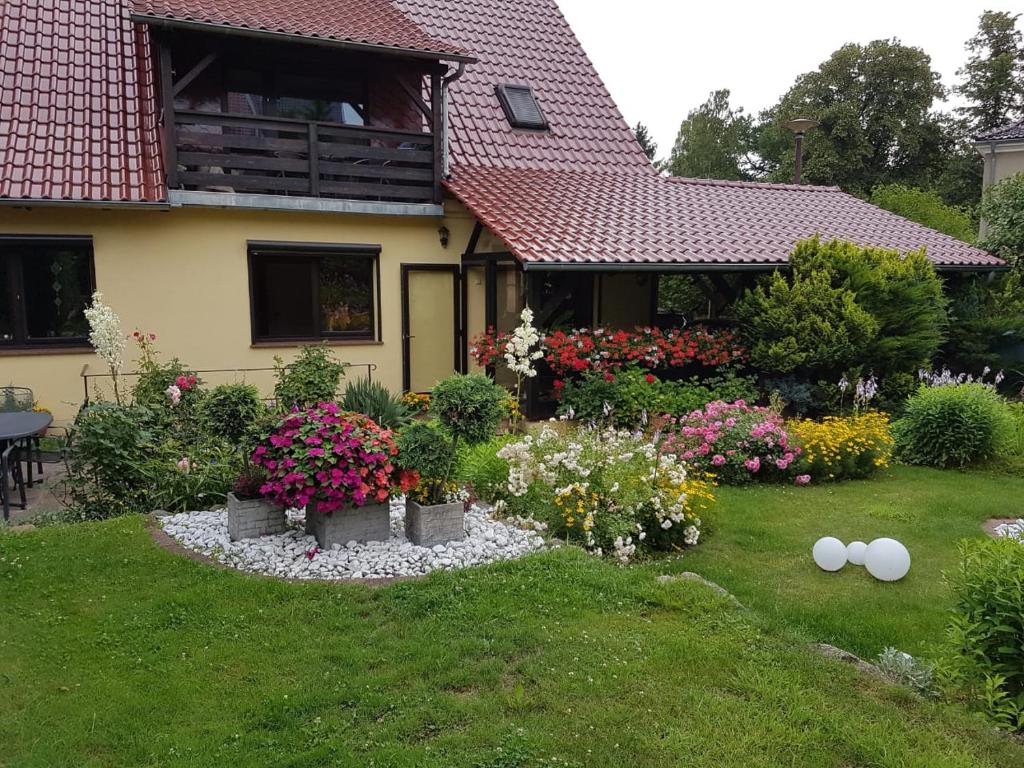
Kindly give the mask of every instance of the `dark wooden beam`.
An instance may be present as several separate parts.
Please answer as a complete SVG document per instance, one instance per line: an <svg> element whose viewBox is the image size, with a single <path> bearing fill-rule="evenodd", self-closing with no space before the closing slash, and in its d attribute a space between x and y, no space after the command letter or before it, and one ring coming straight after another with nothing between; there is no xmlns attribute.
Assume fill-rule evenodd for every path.
<svg viewBox="0 0 1024 768"><path fill-rule="evenodd" d="M481 223L478 219L475 223L465 250L462 255L462 259L465 260L473 257L481 236L483 227Z"/></svg>
<svg viewBox="0 0 1024 768"><path fill-rule="evenodd" d="M432 110L423 100L420 94L417 94L414 90L400 75L396 75L396 79L402 89L410 98L414 104L428 120L432 120Z"/></svg>
<svg viewBox="0 0 1024 768"><path fill-rule="evenodd" d="M310 195L316 197L320 196L320 171L319 166L320 158L320 154L318 134L318 128L316 123L310 123L308 129L308 136L309 146L308 151L309 177L309 187Z"/></svg>
<svg viewBox="0 0 1024 768"><path fill-rule="evenodd" d="M434 204L441 204L443 200L442 178L443 172L444 139L441 71L436 68L431 71L430 79L431 85L431 107L432 117L431 122L433 138L433 167L434 171L433 200Z"/></svg>
<svg viewBox="0 0 1024 768"><path fill-rule="evenodd" d="M497 264L492 261L488 261L485 266L485 328L489 329L496 328L497 318Z"/></svg>
<svg viewBox="0 0 1024 768"><path fill-rule="evenodd" d="M219 52L212 52L203 57L194 67L176 82L173 84L172 95L177 96L215 61L219 56Z"/></svg>
<svg viewBox="0 0 1024 768"><path fill-rule="evenodd" d="M163 150L165 167L166 184L169 190L177 187L177 138L176 131L171 50L166 40L158 39L156 43L158 50L158 62L162 103L163 123Z"/></svg>

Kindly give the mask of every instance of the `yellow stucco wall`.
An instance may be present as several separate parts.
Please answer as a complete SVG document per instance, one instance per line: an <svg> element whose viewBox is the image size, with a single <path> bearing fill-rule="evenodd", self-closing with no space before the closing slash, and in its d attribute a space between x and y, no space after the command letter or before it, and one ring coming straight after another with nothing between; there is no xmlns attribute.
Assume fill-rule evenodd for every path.
<svg viewBox="0 0 1024 768"><path fill-rule="evenodd" d="M615 328L631 329L635 327L649 324L651 320L651 304L652 294L651 285L652 275L644 273L609 273L595 276L595 304L597 304L595 314L598 323Z"/></svg>
<svg viewBox="0 0 1024 768"><path fill-rule="evenodd" d="M381 343L342 344L334 348L339 358L354 363L375 363L375 377L397 392L402 384L400 275L401 263L459 263L474 221L457 203L447 201L444 222L451 234L447 249L441 246L438 235L439 219L341 214L202 209L193 208L156 211L40 207L29 210L0 207L0 233L25 235L56 234L92 236L97 288L120 316L126 334L137 328L158 334L158 348L165 359L176 355L194 369L270 367L276 354L291 360L296 345L268 348L251 346L247 253L247 240L300 242L380 244ZM102 373L104 364L92 352L33 354L0 354L0 383L32 387L40 403L52 410L59 421L72 418L82 400L81 369ZM240 379L230 373L204 377L211 384ZM269 373L248 378L266 391L270 383Z"/></svg>

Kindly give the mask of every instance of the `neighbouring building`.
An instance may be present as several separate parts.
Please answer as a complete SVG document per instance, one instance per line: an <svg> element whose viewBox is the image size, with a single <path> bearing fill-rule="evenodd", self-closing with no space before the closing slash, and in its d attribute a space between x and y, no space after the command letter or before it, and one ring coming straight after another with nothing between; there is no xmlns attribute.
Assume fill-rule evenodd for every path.
<svg viewBox="0 0 1024 768"><path fill-rule="evenodd" d="M1024 120L974 135L974 148L982 157L984 162L983 177L983 189L1013 175L1024 172Z"/></svg>
<svg viewBox="0 0 1024 768"><path fill-rule="evenodd" d="M164 357L179 356L212 383L244 377L269 390L269 371L275 355L290 359L298 345L323 340L394 389L429 390L437 379L470 366L467 349L473 336L488 326L508 330L527 301L544 325L636 325L658 321L658 277L676 271L696 276L709 297L736 291L754 274L783 267L795 240L817 234L906 251L924 246L940 270L988 271L1002 267L992 255L830 188L663 178L654 171L553 0L6 0L0 7L0 382L31 387L60 420L72 417L84 396L82 376L105 373L89 346L82 309L95 288L121 316L127 330L155 332Z"/></svg>

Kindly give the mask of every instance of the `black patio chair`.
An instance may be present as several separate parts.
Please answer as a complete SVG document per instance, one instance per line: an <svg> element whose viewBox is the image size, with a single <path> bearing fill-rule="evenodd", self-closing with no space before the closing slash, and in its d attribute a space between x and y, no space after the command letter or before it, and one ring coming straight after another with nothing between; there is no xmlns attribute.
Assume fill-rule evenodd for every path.
<svg viewBox="0 0 1024 768"><path fill-rule="evenodd" d="M0 387L0 413L26 412L33 410L35 403L34 395L32 390L28 388L11 386Z"/></svg>
<svg viewBox="0 0 1024 768"><path fill-rule="evenodd" d="M34 435L26 439L26 449L23 453L22 459L26 465L26 484L28 488L32 488L35 481L33 470L33 463L39 475L43 476L43 463L55 464L60 462L60 458L51 461L50 452L42 452L40 436ZM31 412L35 406L35 400L33 390L25 387L6 386L0 388L0 412Z"/></svg>
<svg viewBox="0 0 1024 768"><path fill-rule="evenodd" d="M26 488L19 457L21 446L16 442L12 442L0 455L0 502L2 502L3 520L7 523L10 519L10 507L15 506L23 510L27 508ZM15 488L19 491L20 503L12 501L11 494ZM10 486L13 481L14 489Z"/></svg>

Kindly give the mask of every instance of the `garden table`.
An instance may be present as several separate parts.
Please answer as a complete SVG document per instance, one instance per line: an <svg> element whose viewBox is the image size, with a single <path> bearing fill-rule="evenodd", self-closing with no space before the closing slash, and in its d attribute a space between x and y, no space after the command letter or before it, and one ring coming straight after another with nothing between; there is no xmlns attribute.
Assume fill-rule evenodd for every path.
<svg viewBox="0 0 1024 768"><path fill-rule="evenodd" d="M44 412L23 411L25 412L6 412L0 413L0 453L3 457L0 463L0 482L7 484L10 480L10 469L6 452L7 448L18 441L28 438L50 426L53 420L51 414ZM5 521L9 520L10 510L9 486L5 485L3 497L3 516Z"/></svg>

